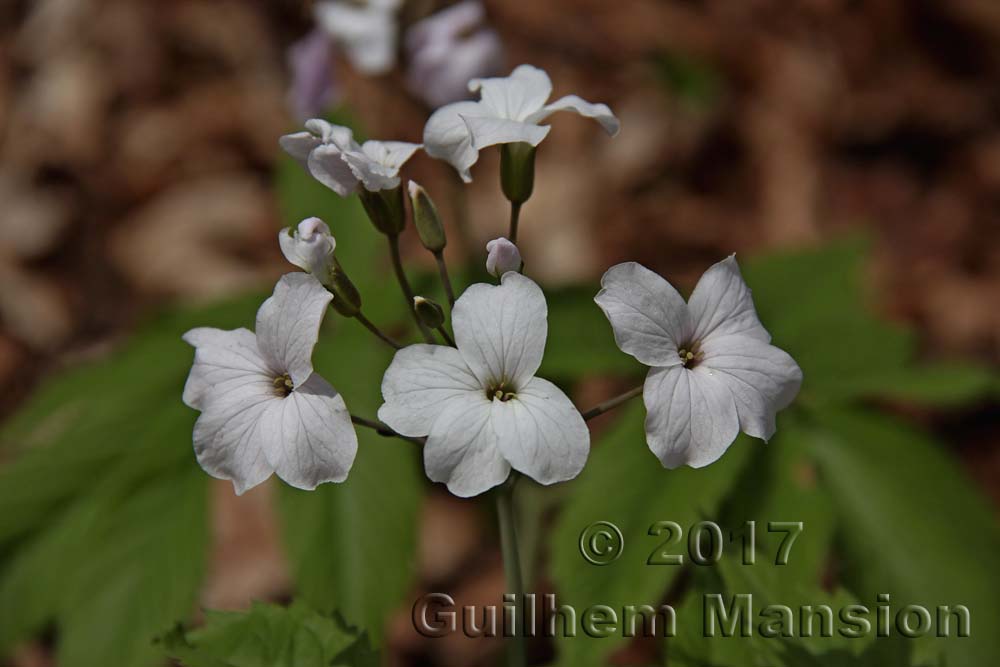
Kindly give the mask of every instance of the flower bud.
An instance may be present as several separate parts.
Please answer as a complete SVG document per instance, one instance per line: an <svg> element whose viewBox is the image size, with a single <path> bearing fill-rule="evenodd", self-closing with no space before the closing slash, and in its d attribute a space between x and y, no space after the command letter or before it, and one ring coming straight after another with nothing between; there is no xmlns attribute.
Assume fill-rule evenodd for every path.
<svg viewBox="0 0 1000 667"><path fill-rule="evenodd" d="M369 218L378 230L384 234L392 236L397 235L404 230L406 220L402 189L401 185L394 188L375 191L360 188L360 199Z"/></svg>
<svg viewBox="0 0 1000 667"><path fill-rule="evenodd" d="M426 249L436 254L441 252L446 247L446 238L444 228L434 204L424 188L415 182L409 181L409 191L413 213L414 223L421 241Z"/></svg>
<svg viewBox="0 0 1000 667"><path fill-rule="evenodd" d="M279 242L282 252L287 260L305 271L314 274L324 285L333 262L336 242L327 225L320 218L312 217L301 221L296 229L286 228L279 232Z"/></svg>
<svg viewBox="0 0 1000 667"><path fill-rule="evenodd" d="M486 248L488 254L486 264L486 268L489 273L499 278L509 271L520 271L522 264L521 256L517 247L506 238L502 237L488 242Z"/></svg>
<svg viewBox="0 0 1000 667"><path fill-rule="evenodd" d="M334 297L330 305L339 313L346 317L354 317L360 312L362 303L360 293L339 264L335 262L330 273L330 279L327 287Z"/></svg>
<svg viewBox="0 0 1000 667"><path fill-rule="evenodd" d="M443 325L445 318L443 309L440 305L433 301L417 295L413 300L415 311L422 322L428 327L432 329L437 329Z"/></svg>
<svg viewBox="0 0 1000 667"><path fill-rule="evenodd" d="M529 199L533 191L534 167L536 147L524 142L518 142L501 145L501 183L503 192L506 198L514 204L522 204Z"/></svg>

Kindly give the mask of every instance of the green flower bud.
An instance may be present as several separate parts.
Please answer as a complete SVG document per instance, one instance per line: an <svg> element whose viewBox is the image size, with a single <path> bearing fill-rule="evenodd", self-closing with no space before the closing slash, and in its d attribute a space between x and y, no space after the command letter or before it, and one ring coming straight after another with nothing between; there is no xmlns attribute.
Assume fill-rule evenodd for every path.
<svg viewBox="0 0 1000 667"><path fill-rule="evenodd" d="M501 181L503 193L509 201L515 204L522 204L529 199L533 191L534 167L536 148L525 142L505 144L501 145Z"/></svg>
<svg viewBox="0 0 1000 667"><path fill-rule="evenodd" d="M415 310L419 318L425 325L431 329L437 329L443 325L445 318L443 308L438 304L433 301L420 296L416 296L413 301Z"/></svg>
<svg viewBox="0 0 1000 667"><path fill-rule="evenodd" d="M425 248L435 254L439 253L446 247L446 238L444 228L435 206L425 189L415 182L409 181L409 191L413 214L414 223L421 241Z"/></svg>
<svg viewBox="0 0 1000 667"><path fill-rule="evenodd" d="M330 271L329 280L324 282L328 289L334 296L331 305L338 313L346 317L354 317L360 312L362 303L360 293L337 261Z"/></svg>
<svg viewBox="0 0 1000 667"><path fill-rule="evenodd" d="M397 235L404 230L406 217L402 189L401 185L393 189L374 191L370 191L364 188L360 188L360 198L363 206L369 218L379 231L387 235Z"/></svg>

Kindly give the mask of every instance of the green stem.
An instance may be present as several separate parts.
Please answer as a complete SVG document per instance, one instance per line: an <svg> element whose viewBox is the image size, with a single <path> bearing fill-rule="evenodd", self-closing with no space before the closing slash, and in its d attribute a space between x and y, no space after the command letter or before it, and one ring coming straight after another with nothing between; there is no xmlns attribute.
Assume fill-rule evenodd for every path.
<svg viewBox="0 0 1000 667"><path fill-rule="evenodd" d="M584 420L589 420L602 414L641 394L643 390L643 385L640 385L622 394L601 403L582 414Z"/></svg>
<svg viewBox="0 0 1000 667"><path fill-rule="evenodd" d="M516 244L517 242L517 237L520 212L522 205L521 203L517 203L511 202L510 224L508 238L511 243Z"/></svg>
<svg viewBox="0 0 1000 667"><path fill-rule="evenodd" d="M457 347L454 340L448 333L443 325L437 328L438 332L449 346Z"/></svg>
<svg viewBox="0 0 1000 667"><path fill-rule="evenodd" d="M366 328L387 344L397 350L401 349L403 346L392 338L383 332L359 311L354 317Z"/></svg>
<svg viewBox="0 0 1000 667"><path fill-rule="evenodd" d="M515 622L507 648L507 659L508 667L527 667L526 642L522 629L524 625L524 586L516 534L513 500L513 491L517 478L517 473L513 472L510 478L497 491L497 510L506 583L506 592L515 596Z"/></svg>
<svg viewBox="0 0 1000 667"><path fill-rule="evenodd" d="M414 307L413 300L415 295L405 273L402 263L399 246L399 241L398 234L389 234L387 237L389 245L392 264L397 279L407 303L407 308L421 332L426 342L430 343L434 342L433 337L429 329L419 318Z"/></svg>
<svg viewBox="0 0 1000 667"><path fill-rule="evenodd" d="M424 445L424 439L405 436L396 432L387 425L377 420L372 420L361 417L355 415L351 415L352 423L372 429L378 434L385 437L394 437L420 445Z"/></svg>
<svg viewBox="0 0 1000 667"><path fill-rule="evenodd" d="M440 278L448 299L449 307L452 308L455 302L455 297L450 278L442 250L434 254L438 266Z"/></svg>

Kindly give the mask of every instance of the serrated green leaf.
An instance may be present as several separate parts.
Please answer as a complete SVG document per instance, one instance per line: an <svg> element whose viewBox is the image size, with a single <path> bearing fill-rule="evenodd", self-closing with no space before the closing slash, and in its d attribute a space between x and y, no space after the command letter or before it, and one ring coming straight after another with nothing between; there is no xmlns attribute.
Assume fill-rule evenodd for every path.
<svg viewBox="0 0 1000 667"><path fill-rule="evenodd" d="M298 602L286 608L256 602L247 612L207 612L205 627L192 631L175 630L162 639L163 648L169 656L180 661L184 667L324 667L341 664L342 656L350 654L361 641L367 646L366 639L333 617L318 614L303 604Z"/></svg>
<svg viewBox="0 0 1000 667"><path fill-rule="evenodd" d="M551 568L560 604L569 604L580 610L595 604L604 604L619 609L626 605L657 604L682 569L676 565L647 565L647 559L663 539L648 535L651 524L663 520L677 521L686 532L697 521L712 518L756 443L740 438L718 463L702 469L665 470L646 446L641 405L637 403L629 406L612 429L595 446L585 469L570 487L566 503L554 529L551 546ZM579 547L581 532L596 521L611 521L623 532L625 549L622 556L611 564L598 567L584 559ZM591 640L581 632L577 637L556 640L561 665L597 664L624 641L620 636ZM686 534L676 553L686 553Z"/></svg>

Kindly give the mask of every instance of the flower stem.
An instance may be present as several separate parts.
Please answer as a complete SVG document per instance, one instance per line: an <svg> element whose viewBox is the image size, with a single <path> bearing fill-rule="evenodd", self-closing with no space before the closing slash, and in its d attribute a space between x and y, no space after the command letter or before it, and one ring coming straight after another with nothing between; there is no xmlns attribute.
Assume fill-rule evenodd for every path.
<svg viewBox="0 0 1000 667"><path fill-rule="evenodd" d="M527 667L526 644L523 630L524 618L524 586L516 534L513 500L513 490L517 480L517 473L513 472L510 478L496 491L497 511L506 583L506 592L514 595L514 627L509 629L512 634L507 649L507 663L509 667Z"/></svg>
<svg viewBox="0 0 1000 667"><path fill-rule="evenodd" d="M508 240L512 243L517 244L517 236L520 212L522 204L520 203L511 202L510 224L508 236Z"/></svg>
<svg viewBox="0 0 1000 667"><path fill-rule="evenodd" d="M372 420L361 417L355 415L351 415L352 423L375 430L380 435L386 437L394 437L411 442L415 444L424 445L424 439L405 436L394 431L388 425L376 420Z"/></svg>
<svg viewBox="0 0 1000 667"><path fill-rule="evenodd" d="M407 308L421 332L426 342L433 343L433 338L430 331L419 318L413 305L414 293L405 273L400 255L398 234L389 234L387 237L390 249L390 254L395 274L407 303Z"/></svg>
<svg viewBox="0 0 1000 667"><path fill-rule="evenodd" d="M583 413L584 420L588 420L601 415L616 407L641 394L643 390L643 385L640 385L620 395L607 400L590 409Z"/></svg>
<svg viewBox="0 0 1000 667"><path fill-rule="evenodd" d="M388 345L397 350L401 349L403 346L395 340L383 332L373 323L359 311L354 317L365 327Z"/></svg>
<svg viewBox="0 0 1000 667"><path fill-rule="evenodd" d="M436 329L448 345L453 347L457 347L453 338L448 333L443 325Z"/></svg>
<svg viewBox="0 0 1000 667"><path fill-rule="evenodd" d="M438 267L441 281L447 296L450 308L454 307L455 297L447 267L442 250L435 253L435 257Z"/></svg>

